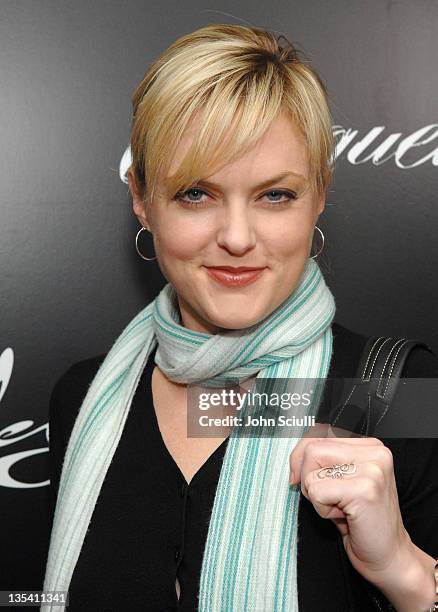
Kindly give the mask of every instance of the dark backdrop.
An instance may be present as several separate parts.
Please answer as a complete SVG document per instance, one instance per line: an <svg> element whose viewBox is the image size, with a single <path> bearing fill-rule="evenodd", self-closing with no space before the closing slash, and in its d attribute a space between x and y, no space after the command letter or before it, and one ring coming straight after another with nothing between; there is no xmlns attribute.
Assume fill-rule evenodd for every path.
<svg viewBox="0 0 438 612"><path fill-rule="evenodd" d="M129 140L132 92L152 59L178 37L210 22L222 21L265 26L286 34L305 51L328 85L339 143L336 177L320 224L327 238L321 265L337 302L337 321L364 334L418 336L438 350L438 329L435 322L438 288L435 281L438 266L436 177L438 170L437 60L438 2L429 0L369 0L365 2L290 0L256 3L248 1L120 1L0 0L0 127L2 154L0 168L1 225L0 396L0 494L1 546L0 589L41 589L48 543L47 522L47 431L48 397L55 381L73 361L107 351L130 319L157 295L164 282L156 263L142 261L135 252L134 240L139 224L133 215L126 185L120 178L120 162Z"/></svg>

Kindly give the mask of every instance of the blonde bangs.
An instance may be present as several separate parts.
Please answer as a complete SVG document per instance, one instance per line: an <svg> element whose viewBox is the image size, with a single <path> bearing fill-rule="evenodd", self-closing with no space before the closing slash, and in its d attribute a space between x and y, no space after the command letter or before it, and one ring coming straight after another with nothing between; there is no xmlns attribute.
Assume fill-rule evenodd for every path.
<svg viewBox="0 0 438 612"><path fill-rule="evenodd" d="M185 190L198 181L209 176L240 156L255 144L276 117L281 105L281 91L278 96L273 95L274 87L265 85L248 87L247 83L241 82L236 84L222 83L217 86L206 99L195 119L200 128L195 131L192 143L178 169L171 176L167 175L166 181L171 192ZM165 158L172 159L172 151ZM178 144L177 140L172 147Z"/></svg>
<svg viewBox="0 0 438 612"><path fill-rule="evenodd" d="M282 48L273 34L263 29L225 24L212 24L180 38L161 54L148 71L133 95L134 113L131 134L132 167L144 195L153 198L158 179L164 180L168 196L187 189L198 181L209 176L250 149L264 133L282 109L287 110L307 142L312 182L318 190L326 188L331 176L331 158L333 151L331 120L324 87L316 73L297 59L296 50L289 41L287 48ZM194 139L176 171L170 176L168 172L176 150L187 130Z"/></svg>

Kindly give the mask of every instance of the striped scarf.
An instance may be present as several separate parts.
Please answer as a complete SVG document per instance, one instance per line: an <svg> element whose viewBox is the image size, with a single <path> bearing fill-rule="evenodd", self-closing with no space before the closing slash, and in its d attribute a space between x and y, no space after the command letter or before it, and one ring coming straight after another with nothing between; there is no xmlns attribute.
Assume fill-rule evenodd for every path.
<svg viewBox="0 0 438 612"><path fill-rule="evenodd" d="M119 336L106 356L87 391L72 431L63 464L47 562L44 591L67 591L71 580L102 484L120 439L134 393L150 354L158 343L155 362L170 379L176 382L218 386L227 381L243 381L257 373L255 381L266 378L275 380L271 392L283 388L284 379L326 378L332 354L332 322L335 311L334 299L316 262L309 257L297 285L285 301L260 322L242 330L224 330L214 335L187 329L181 324L175 289L169 282L151 303L136 315ZM274 612L296 612L298 608L297 577L297 518L300 490L289 485L289 456L304 430L300 428L286 437L239 435L235 427L229 437L214 500L202 564L199 593L199 612L237 611ZM306 411L315 416L321 397L317 392ZM52 604L41 605L41 610L52 609ZM63 606L53 606L54 610L64 610Z"/></svg>

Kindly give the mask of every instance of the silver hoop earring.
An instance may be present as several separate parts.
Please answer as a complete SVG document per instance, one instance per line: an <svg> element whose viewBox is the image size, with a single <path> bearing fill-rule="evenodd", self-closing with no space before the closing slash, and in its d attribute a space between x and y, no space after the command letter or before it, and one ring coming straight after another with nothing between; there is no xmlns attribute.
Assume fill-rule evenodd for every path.
<svg viewBox="0 0 438 612"><path fill-rule="evenodd" d="M138 232L137 233L135 241L135 244L137 252L140 256L141 257L146 260L151 261L156 259L156 256L151 258L145 257L140 251L138 245L138 240L140 233L144 230L145 230L149 229L143 226L142 226Z"/></svg>
<svg viewBox="0 0 438 612"><path fill-rule="evenodd" d="M324 235L321 229L317 226L315 226L315 230L316 228L319 232L321 236L322 240L322 244L320 250L314 255L309 258L316 258L322 251L324 247L325 239Z"/></svg>

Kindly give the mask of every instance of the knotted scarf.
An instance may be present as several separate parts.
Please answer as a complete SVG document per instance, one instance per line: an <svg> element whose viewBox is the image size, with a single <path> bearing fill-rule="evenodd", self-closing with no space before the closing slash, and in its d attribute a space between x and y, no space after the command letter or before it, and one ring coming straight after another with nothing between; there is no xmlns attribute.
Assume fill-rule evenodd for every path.
<svg viewBox="0 0 438 612"><path fill-rule="evenodd" d="M242 381L256 375L255 380L266 378L280 382L284 379L326 378L332 354L332 322L335 311L334 299L316 262L308 258L298 283L285 301L260 322L242 330L224 330L214 335L188 329L182 325L175 289L169 282L154 300L135 316L112 345L87 391L74 425L64 458L52 530L44 584L44 591L67 591L84 541L98 496L121 436L136 388L151 351L158 345L154 361L170 380L187 384L194 383L218 386L227 380ZM264 436L243 436L233 431L229 437L216 490L202 563L199 593L199 612L281 612L298 612L297 573L297 518L300 489L289 484L289 456L304 430L297 428L296 437ZM321 395L315 394L308 408L308 415L316 414ZM44 605L40 609L63 610L63 606Z"/></svg>

